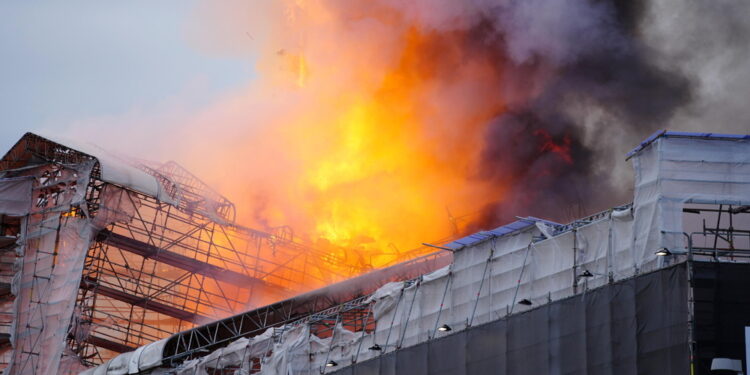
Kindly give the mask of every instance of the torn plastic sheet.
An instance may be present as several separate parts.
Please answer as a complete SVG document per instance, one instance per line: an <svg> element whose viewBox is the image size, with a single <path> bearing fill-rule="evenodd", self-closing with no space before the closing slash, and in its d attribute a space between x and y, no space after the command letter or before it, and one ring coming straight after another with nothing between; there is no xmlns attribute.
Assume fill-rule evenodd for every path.
<svg viewBox="0 0 750 375"><path fill-rule="evenodd" d="M165 346L167 342L167 339L163 339L149 344L145 346L138 359L138 370L145 370L153 368L161 365L162 361L163 351Z"/></svg>
<svg viewBox="0 0 750 375"><path fill-rule="evenodd" d="M201 374L210 372L207 369L223 369L229 367L233 368L237 367L241 367L243 362L244 362L250 340L246 338L241 338L234 341L227 346L219 349L202 358L198 364L197 373Z"/></svg>
<svg viewBox="0 0 750 375"><path fill-rule="evenodd" d="M128 374L129 366L130 361L134 354L133 352L127 352L129 353L124 353L117 356L111 360L106 364L106 370L107 375L123 375Z"/></svg>
<svg viewBox="0 0 750 375"><path fill-rule="evenodd" d="M383 286L370 296L366 302L374 301L375 303L373 307L373 316L378 319L388 312L398 301L398 296L401 292L404 286L404 282L391 282Z"/></svg>
<svg viewBox="0 0 750 375"><path fill-rule="evenodd" d="M181 375L205 375L209 373L209 369L223 369L228 367L235 368L240 367L234 372L238 375L249 374L253 363L253 359L259 359L265 357L274 350L274 332L278 329L284 329L282 328L270 328L260 335L250 338L241 338L230 343L227 347L219 349L202 358L191 360L185 362L175 370L175 373Z"/></svg>
<svg viewBox="0 0 750 375"><path fill-rule="evenodd" d="M92 235L92 229L88 218L74 215L64 216L60 214L69 211L72 206L80 206L83 201L92 163L79 165L75 170L57 166L44 166L28 170L35 175L31 190L37 197L30 207L30 213L22 218L22 232L19 242L23 248L23 258L13 282L12 290L18 292L14 304L14 319L11 330L11 339L14 349L8 369L12 374L51 374L67 370L59 367L64 353L69 324L72 317L84 262Z"/></svg>
<svg viewBox="0 0 750 375"><path fill-rule="evenodd" d="M56 135L51 137L47 135L42 136L52 141L96 158L100 164L101 176L102 180L113 184L132 189L151 196L155 197L161 201L174 205L178 204L167 193L161 184L156 178L118 158L109 154L104 150L94 145L74 139L70 139Z"/></svg>
<svg viewBox="0 0 750 375"><path fill-rule="evenodd" d="M140 202L137 196L133 193L127 190L114 185L106 184L102 190L99 197L100 205L97 214L92 223L97 228L103 228L112 223L117 222L121 222L125 223L131 220L140 206Z"/></svg>

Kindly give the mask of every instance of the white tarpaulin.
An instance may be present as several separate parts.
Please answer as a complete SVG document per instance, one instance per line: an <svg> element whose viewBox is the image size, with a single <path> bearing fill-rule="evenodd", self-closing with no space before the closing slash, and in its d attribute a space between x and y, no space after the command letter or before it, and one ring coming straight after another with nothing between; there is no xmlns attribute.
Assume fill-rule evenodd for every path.
<svg viewBox="0 0 750 375"><path fill-rule="evenodd" d="M29 214L22 219L22 233L19 241L22 245L22 257L12 290L19 292L14 302L14 319L11 331L11 341L14 347L14 353L7 371L13 374L54 374L60 372L67 373L80 366L76 361L61 361L80 283L84 262L92 235L92 228L87 218L68 214L73 206L79 206L83 202L92 162L73 169L49 166L41 166L32 170L34 177L30 192L37 192L35 201L29 205Z"/></svg>
<svg viewBox="0 0 750 375"><path fill-rule="evenodd" d="M178 204L167 193L161 183L153 176L137 168L125 161L109 153L103 149L94 145L74 139L70 139L56 135L52 137L45 135L41 135L45 138L96 158L100 162L101 176L102 180L107 182L134 190L155 197L161 201L174 205Z"/></svg>
<svg viewBox="0 0 750 375"><path fill-rule="evenodd" d="M318 338L306 322L283 327L283 334L273 337L266 335L264 344L274 340L273 349L242 356L237 355L259 339L240 340L199 360L187 362L177 371L181 374L204 374L206 368L222 368L243 361L242 368L247 370L250 359L261 357L261 374L285 375L320 373L338 369L325 367L327 361L343 366L481 324L524 311L664 266L663 257L657 257L654 252L663 247L675 250L684 249L682 217L684 203L704 203L740 205L750 205L750 140L704 139L672 137L668 133L638 149L632 158L636 173L634 206L624 206L586 218L564 226L528 217L494 230L467 237L445 246L455 251L452 265L414 280L385 284L367 299L375 324L372 331L350 332L337 322L330 337ZM360 349L375 346L380 350Z"/></svg>
<svg viewBox="0 0 750 375"><path fill-rule="evenodd" d="M633 230L633 253L640 271L652 270L658 267L655 252L661 248L674 249L683 248L685 239L683 234L682 209L686 203L726 204L739 206L750 204L750 140L739 138L734 139L717 136L693 137L678 133L674 135L667 133L640 149L632 156L635 170L635 196L634 200L635 222Z"/></svg>

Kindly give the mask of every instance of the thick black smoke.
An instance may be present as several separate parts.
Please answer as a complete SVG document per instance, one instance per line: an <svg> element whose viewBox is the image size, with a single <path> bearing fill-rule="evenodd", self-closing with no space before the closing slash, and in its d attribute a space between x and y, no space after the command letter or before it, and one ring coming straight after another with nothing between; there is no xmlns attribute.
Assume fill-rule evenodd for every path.
<svg viewBox="0 0 750 375"><path fill-rule="evenodd" d="M665 126L677 110L691 102L692 82L677 70L668 71L657 65L656 56L641 39L640 26L645 13L641 4L635 1L570 1L568 5L582 9L587 20L548 18L534 13L533 6L543 13L543 4L551 1L511 2L493 9L497 14L485 15L493 21L492 38L509 58L503 62L506 72L502 85L523 86L523 80L533 80L533 74L544 75L544 82L533 95L513 103L493 120L487 129L479 177L496 181L499 186L511 185L505 199L487 207L474 228L489 227L513 220L514 216L532 215L565 222L571 219L628 201L631 193L627 188L612 186L609 174L612 163L624 163L624 155L608 153L605 147L623 132L641 139ZM535 27L557 35L539 35L540 40L534 40ZM589 119L594 115L604 118L592 126ZM546 36L558 45L543 40ZM548 23L534 27L535 22Z"/></svg>

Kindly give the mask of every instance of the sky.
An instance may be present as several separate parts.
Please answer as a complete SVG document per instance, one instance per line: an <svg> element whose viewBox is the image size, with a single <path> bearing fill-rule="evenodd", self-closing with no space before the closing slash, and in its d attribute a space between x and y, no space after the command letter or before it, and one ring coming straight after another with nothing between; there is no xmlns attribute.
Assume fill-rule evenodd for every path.
<svg viewBox="0 0 750 375"><path fill-rule="evenodd" d="M159 2L139 1L107 2L73 1L0 1L0 135L0 149L7 150L27 131L49 133L69 129L84 121L89 128L96 119L128 116L134 113L148 113L152 116L174 107L198 109L208 106L223 95L246 86L254 77L253 61L242 55L231 56L207 53L193 43L185 29L188 22L193 22L194 0L168 0ZM104 120L101 126L113 126ZM123 122L118 126L128 126Z"/></svg>
<svg viewBox="0 0 750 375"><path fill-rule="evenodd" d="M394 231L413 227L398 223L403 216L430 225L421 217L444 217L450 201L479 203L469 186L487 184L492 192L504 192L505 176L549 170L601 192L603 205L617 205L630 198L632 172L623 155L656 129L748 133L747 99L750 95L750 2L743 0L655 0L639 2L616 23L609 4L629 4L623 1L555 0L368 0L324 1L274 0L52 1L0 0L0 149L7 150L26 132L35 132L66 143L59 135L97 144L106 149L161 162L175 160L239 206L249 225L290 226L311 232L354 222L353 213L368 220L376 210ZM526 197L531 186L556 203L579 199L578 186L552 178L511 183ZM526 168L525 155L546 162L548 153L571 144L584 151L572 171L562 168ZM397 190L405 203L421 202L435 212L414 206L408 214L382 206ZM495 27L484 30L476 19L492 14ZM574 198L545 193L567 185ZM422 199L438 185L445 188L438 198ZM545 130L521 132L524 142L510 135L514 128ZM505 210L513 215L534 212L523 206ZM460 215L481 211L469 206L451 211ZM476 31L490 39L454 37ZM410 231L409 236L423 240L437 237ZM499 45L477 49L474 44L494 41ZM402 77L420 77L416 82L399 83ZM544 63L526 65L531 55ZM389 208L409 206L394 199ZM455 174L454 187L443 173ZM548 144L542 135L559 138ZM627 196L609 194L617 189ZM391 20L393 9L401 16ZM612 190L600 187L603 180Z"/></svg>

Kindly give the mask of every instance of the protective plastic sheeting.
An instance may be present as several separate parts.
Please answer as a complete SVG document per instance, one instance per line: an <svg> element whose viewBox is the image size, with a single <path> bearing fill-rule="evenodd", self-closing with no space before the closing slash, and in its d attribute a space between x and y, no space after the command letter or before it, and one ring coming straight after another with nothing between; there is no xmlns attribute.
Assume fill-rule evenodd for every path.
<svg viewBox="0 0 750 375"><path fill-rule="evenodd" d="M684 374L689 372L687 336L687 278L685 264L680 265L605 286L590 292L552 303L447 336L366 361L332 373L339 375L411 374L428 375L501 374L603 374L607 375L632 374Z"/></svg>
<svg viewBox="0 0 750 375"><path fill-rule="evenodd" d="M51 137L48 135L43 135L43 137L60 144L84 153L97 159L100 164L101 176L102 180L117 185L127 188L155 197L164 202L177 205L156 178L133 166L113 156L101 148L89 143L83 142L76 139L71 139L55 135Z"/></svg>
<svg viewBox="0 0 750 375"><path fill-rule="evenodd" d="M58 372L72 372L75 368L60 368L62 362L66 366L76 366L76 361L62 361L68 330L76 299L85 258L92 235L92 228L87 218L72 214L71 207L79 207L83 201L92 163L72 168L41 166L31 171L34 178L31 191L37 193L35 202L28 202L29 214L22 219L23 232L18 242L23 245L18 251L23 257L12 289L19 292L14 302L14 317L11 340L14 347L13 355L7 371L13 374L54 374Z"/></svg>
<svg viewBox="0 0 750 375"><path fill-rule="evenodd" d="M685 237L683 233L682 210L686 203L723 204L742 206L750 204L750 138L746 136L731 136L665 132L657 135L634 151L632 155L635 172L635 225L633 229L633 246L634 256L641 271L654 270L664 263L664 258L657 258L655 252L660 249L681 249L685 247Z"/></svg>
<svg viewBox="0 0 750 375"><path fill-rule="evenodd" d="M260 374L301 374L331 372L354 363L340 374L461 374L465 373L550 374L586 373L609 374L654 373L674 374L687 372L687 292L685 268L679 253L685 249L682 220L683 205L687 203L750 205L750 137L709 137L680 133L660 133L631 153L636 174L635 202L564 225L528 217L495 229L470 235L445 246L453 252L452 265L410 281L388 283L364 300L362 307L374 321L361 323L359 332L350 332L340 325L344 310L334 317L322 315L313 323L333 328L331 337L317 337L311 329L310 321L303 320L282 328L283 333L272 337L274 349L243 359L242 368L247 370L250 358L259 359ZM220 364L227 347L183 367L199 369L210 359ZM656 251L662 248L674 250L674 257L657 257ZM234 355L228 353L229 363L236 363Z"/></svg>

